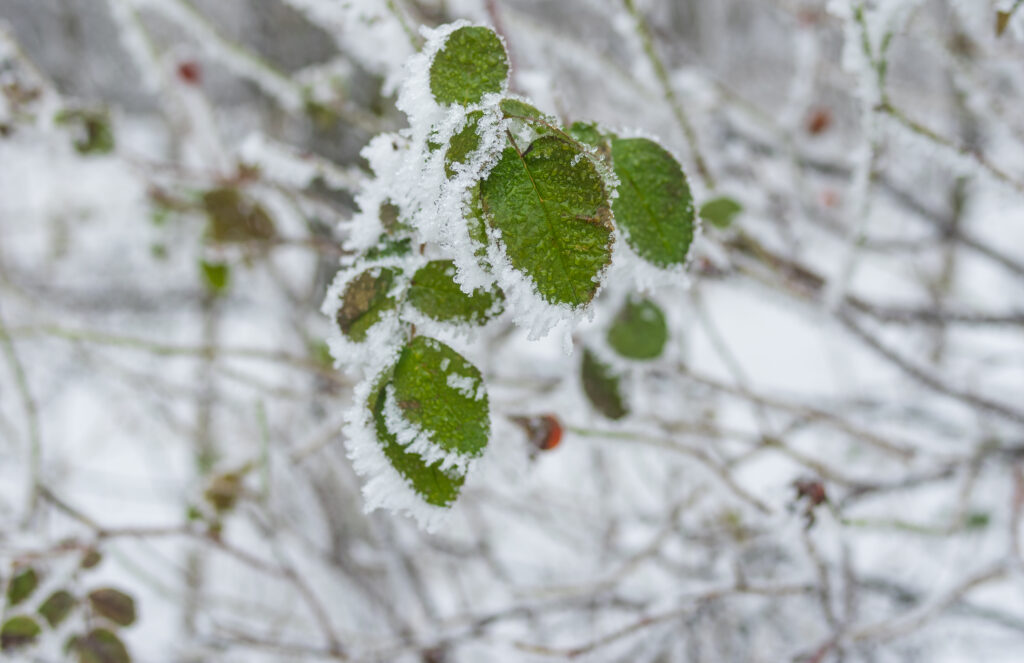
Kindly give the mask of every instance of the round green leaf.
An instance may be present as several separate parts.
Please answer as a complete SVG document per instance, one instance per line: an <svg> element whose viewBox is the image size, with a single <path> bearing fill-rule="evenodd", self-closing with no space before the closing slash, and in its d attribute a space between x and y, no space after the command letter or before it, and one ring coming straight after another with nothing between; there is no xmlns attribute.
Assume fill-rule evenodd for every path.
<svg viewBox="0 0 1024 663"><path fill-rule="evenodd" d="M445 450L472 457L481 455L488 441L490 429L488 397L479 370L447 345L432 338L418 336L408 343L402 351L395 366L392 379L395 398L404 419L428 434L434 443Z"/></svg>
<svg viewBox="0 0 1024 663"><path fill-rule="evenodd" d="M501 312L504 298L500 290L496 289L490 290L477 289L470 295L465 294L454 280L456 269L452 260L434 260L422 267L414 274L408 293L409 303L432 319L444 322L463 322L481 325Z"/></svg>
<svg viewBox="0 0 1024 663"><path fill-rule="evenodd" d="M79 663L130 663L131 659L126 648L116 634L109 630L97 627L84 636L78 636L71 639L68 644L68 650L76 653Z"/></svg>
<svg viewBox="0 0 1024 663"><path fill-rule="evenodd" d="M551 303L580 307L590 302L597 290L597 278L611 260L612 230L607 193L594 165L573 143L554 135L537 138L522 155L514 145L505 149L500 160L481 184L482 203L489 223L501 231L505 252L513 267L530 278L543 298Z"/></svg>
<svg viewBox="0 0 1024 663"><path fill-rule="evenodd" d="M43 617L52 628L56 628L68 615L76 604L76 600L72 594L65 590L58 590L49 596L38 609L38 613Z"/></svg>
<svg viewBox="0 0 1024 663"><path fill-rule="evenodd" d="M36 572L33 568L28 567L14 575L10 581L7 591L7 600L9 605L13 606L19 604L30 596L34 591L38 584L38 578Z"/></svg>
<svg viewBox="0 0 1024 663"><path fill-rule="evenodd" d="M700 212L701 218L718 228L724 229L729 227L732 223L734 219L743 209L742 205L733 199L728 197L718 197L707 202L701 207Z"/></svg>
<svg viewBox="0 0 1024 663"><path fill-rule="evenodd" d="M419 454L408 453L398 442L395 436L388 430L384 414L384 405L387 385L391 384L393 368L380 377L366 404L373 417L375 430L383 451L396 471L408 481L415 492L429 504L441 507L451 506L460 493L465 477L452 469L444 470L440 469L440 460L428 465Z"/></svg>
<svg viewBox="0 0 1024 663"><path fill-rule="evenodd" d="M121 626L129 626L135 621L136 617L135 601L132 597L118 590L111 588L100 588L89 593L88 598L93 611L97 614Z"/></svg>
<svg viewBox="0 0 1024 663"><path fill-rule="evenodd" d="M477 131L479 121L483 116L483 111L475 111L467 115L465 126L451 138L445 157L445 169L446 175L449 179L455 176L454 163L462 164L467 162L470 155L479 147L480 137Z"/></svg>
<svg viewBox="0 0 1024 663"><path fill-rule="evenodd" d="M479 102L486 93L501 92L507 78L509 69L507 54L499 37L489 28L477 26L466 26L453 31L442 48L435 57L430 67L430 86L432 94L439 104L459 104L466 105Z"/></svg>
<svg viewBox="0 0 1024 663"><path fill-rule="evenodd" d="M692 196L686 179L678 162L658 144L645 138L612 139L611 149L615 173L619 179L618 196L614 202L613 209L617 224L624 231L628 243L641 258L659 267L667 267L684 264L694 235L694 210Z"/></svg>
<svg viewBox="0 0 1024 663"><path fill-rule="evenodd" d="M628 412L623 400L620 387L620 378L589 349L584 349L581 365L581 378L584 392L595 408L605 416L611 419L619 419L625 416Z"/></svg>
<svg viewBox="0 0 1024 663"><path fill-rule="evenodd" d="M0 630L0 650L7 651L32 644L41 632L41 628L32 618L22 615L13 617L4 622Z"/></svg>
<svg viewBox="0 0 1024 663"><path fill-rule="evenodd" d="M390 268L380 268L364 271L349 282L342 297L342 303L336 314L336 320L342 332L355 342L363 342L366 338L368 330L381 319L384 313L394 308L397 304L396 300L388 295L399 272Z"/></svg>
<svg viewBox="0 0 1024 663"><path fill-rule="evenodd" d="M649 300L635 300L631 297L625 303L610 326L607 336L608 343L617 353L626 358L640 360L657 358L662 352L668 336L668 330L664 314L658 306Z"/></svg>

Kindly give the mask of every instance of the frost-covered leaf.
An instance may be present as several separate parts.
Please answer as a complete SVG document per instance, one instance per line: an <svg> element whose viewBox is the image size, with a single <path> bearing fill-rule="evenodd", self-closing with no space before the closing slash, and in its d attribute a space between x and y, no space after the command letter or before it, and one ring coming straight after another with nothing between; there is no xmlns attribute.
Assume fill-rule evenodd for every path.
<svg viewBox="0 0 1024 663"><path fill-rule="evenodd" d="M512 97L500 100L499 107L505 119L513 120L515 128L520 123L530 126L538 136L552 131L551 126L556 126L557 122L554 118L542 112L530 104Z"/></svg>
<svg viewBox="0 0 1024 663"><path fill-rule="evenodd" d="M420 455L406 451L398 442L394 434L388 429L384 411L386 389L393 373L389 369L378 381L368 400L367 405L373 417L375 431L384 453L395 470L409 482L414 491L428 503L435 506L444 507L451 505L458 496L465 479L464 475L452 469L441 469L441 460L429 464Z"/></svg>
<svg viewBox="0 0 1024 663"><path fill-rule="evenodd" d="M477 130L479 122L483 115L483 111L478 110L467 115L465 126L451 138L445 157L445 173L449 179L455 176L454 164L462 164L467 162L470 155L480 146L480 136Z"/></svg>
<svg viewBox="0 0 1024 663"><path fill-rule="evenodd" d="M73 637L68 643L67 650L76 654L79 663L130 663L131 658L125 646L115 633L107 629L97 628L82 636Z"/></svg>
<svg viewBox="0 0 1024 663"><path fill-rule="evenodd" d="M581 365L581 380L585 394L596 409L610 419L620 419L628 413L621 394L620 378L589 349L584 349Z"/></svg>
<svg viewBox="0 0 1024 663"><path fill-rule="evenodd" d="M505 149L500 160L481 184L482 203L489 223L501 232L505 252L512 266L530 278L543 298L553 304L567 304L575 308L590 302L598 288L597 279L611 259L612 232L608 196L603 183L594 166L573 143L555 136L543 136L535 141L521 155L515 145Z"/></svg>
<svg viewBox="0 0 1024 663"><path fill-rule="evenodd" d="M488 399L482 377L475 367L449 346L432 338L418 336L408 343L403 349L395 366L391 382L394 388L394 397L404 421L424 432L434 444L446 451L472 457L481 455L488 441L490 428Z"/></svg>
<svg viewBox="0 0 1024 663"><path fill-rule="evenodd" d="M664 314L658 306L649 300L631 298L626 301L609 328L607 338L609 345L622 356L630 359L641 360L657 358L662 352L668 337L668 330Z"/></svg>
<svg viewBox="0 0 1024 663"><path fill-rule="evenodd" d="M388 257L392 257L408 255L412 252L411 238L407 237L395 238L382 234L377 245L372 247L365 252L364 258L368 260L376 260Z"/></svg>
<svg viewBox="0 0 1024 663"><path fill-rule="evenodd" d="M619 179L618 197L612 205L617 225L624 231L628 243L641 258L659 267L668 267L684 264L694 235L694 206L688 183L679 164L672 155L656 143L645 138L612 139L611 148L615 173Z"/></svg>
<svg viewBox="0 0 1024 663"><path fill-rule="evenodd" d="M704 203L700 210L700 217L717 228L725 229L731 225L734 219L743 209L742 205L735 200L729 197L721 196Z"/></svg>
<svg viewBox="0 0 1024 663"><path fill-rule="evenodd" d="M38 584L38 577L36 572L33 568L28 567L15 574L10 581L7 590L7 603L12 606L19 604L30 596L35 590Z"/></svg>
<svg viewBox="0 0 1024 663"><path fill-rule="evenodd" d="M202 260L199 264L203 281L208 291L213 294L220 294L227 290L230 278L230 266L225 263L213 263Z"/></svg>
<svg viewBox="0 0 1024 663"><path fill-rule="evenodd" d="M409 303L428 316L441 322L463 322L481 325L502 312L504 298L499 289L487 290L477 289L470 296L463 292L454 280L456 269L452 260L436 260L428 263L419 269L413 276L408 293Z"/></svg>
<svg viewBox="0 0 1024 663"><path fill-rule="evenodd" d="M397 270L386 267L364 271L349 282L342 296L342 303L336 314L336 320L342 332L353 341L362 342L366 339L368 330L381 319L382 315L396 306L397 302L389 293L398 274Z"/></svg>
<svg viewBox="0 0 1024 663"><path fill-rule="evenodd" d="M603 134L596 123L590 123L575 121L569 128L569 134L578 141L596 148L607 150L608 137Z"/></svg>
<svg viewBox="0 0 1024 663"><path fill-rule="evenodd" d="M59 626L69 614L76 604L76 600L72 594L65 590L58 590L49 596L38 609L37 611L47 622L53 628Z"/></svg>
<svg viewBox="0 0 1024 663"><path fill-rule="evenodd" d="M430 89L438 103L466 105L479 102L486 93L500 92L505 84L509 69L507 54L499 37L489 28L478 26L467 26L455 30L449 35L445 44L435 57L430 67Z"/></svg>
<svg viewBox="0 0 1024 663"><path fill-rule="evenodd" d="M136 620L136 610L134 598L114 588L102 588L94 590L88 594L89 603L95 613L121 626L129 626Z"/></svg>
<svg viewBox="0 0 1024 663"><path fill-rule="evenodd" d="M33 643L41 632L41 628L35 620L28 616L20 615L6 620L0 628L0 650L7 652Z"/></svg>
<svg viewBox="0 0 1024 663"><path fill-rule="evenodd" d="M235 188L226 187L210 190L203 195L203 206L209 221L206 233L208 238L215 242L240 242L266 240L275 237L274 224L263 207L243 195Z"/></svg>

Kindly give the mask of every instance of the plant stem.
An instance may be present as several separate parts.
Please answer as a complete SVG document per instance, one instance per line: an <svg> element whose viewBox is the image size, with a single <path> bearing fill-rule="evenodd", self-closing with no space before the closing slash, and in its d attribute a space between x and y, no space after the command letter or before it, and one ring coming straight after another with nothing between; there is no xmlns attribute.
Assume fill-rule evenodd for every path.
<svg viewBox="0 0 1024 663"><path fill-rule="evenodd" d="M678 123L685 137L694 159L697 170L708 189L713 190L716 186L714 178L700 149L696 132L670 82L667 71L661 59L656 50L653 39L645 19L636 7L634 0L623 0L624 6L635 20L637 32L642 42L644 50L660 84L665 98L669 104Z"/></svg>

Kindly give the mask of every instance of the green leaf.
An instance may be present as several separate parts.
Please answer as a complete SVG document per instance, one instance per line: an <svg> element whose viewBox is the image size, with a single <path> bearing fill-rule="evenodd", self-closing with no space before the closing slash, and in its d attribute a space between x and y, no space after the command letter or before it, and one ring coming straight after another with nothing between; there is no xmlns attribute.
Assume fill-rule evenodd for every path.
<svg viewBox="0 0 1024 663"><path fill-rule="evenodd" d="M548 133L552 130L548 125L557 125L557 120L525 102L514 98L505 98L500 101L499 106L504 118L524 123L532 127L539 136Z"/></svg>
<svg viewBox="0 0 1024 663"><path fill-rule="evenodd" d="M364 258L368 260L375 260L387 257L392 257L408 255L412 252L411 241L410 237L394 238L387 235L381 235L376 246L372 247L365 252Z"/></svg>
<svg viewBox="0 0 1024 663"><path fill-rule="evenodd" d="M584 392L592 404L605 416L611 419L619 419L625 416L628 412L623 400L620 387L620 378L589 349L584 349L581 365L581 376Z"/></svg>
<svg viewBox="0 0 1024 663"><path fill-rule="evenodd" d="M66 109L57 113L54 119L57 125L69 127L75 132L74 146L77 152L84 155L93 154L107 154L114 150L115 142L109 116L105 111L74 109Z"/></svg>
<svg viewBox="0 0 1024 663"><path fill-rule="evenodd" d="M412 487L426 502L435 506L444 507L451 505L460 493L465 477L452 469L444 470L440 468L441 460L428 465L423 458L417 454L407 452L398 442L396 438L387 428L384 415L385 391L393 373L392 369L383 373L368 400L367 405L372 415L378 439L386 456L398 473L408 480Z"/></svg>
<svg viewBox="0 0 1024 663"><path fill-rule="evenodd" d="M49 596L38 609L38 613L43 617L52 628L58 627L70 613L76 603L74 596L65 590L58 590Z"/></svg>
<svg viewBox="0 0 1024 663"><path fill-rule="evenodd" d="M610 326L607 336L608 343L617 353L626 358L638 360L654 359L661 354L668 337L668 330L664 314L658 306L649 300L635 300L631 297L625 303Z"/></svg>
<svg viewBox="0 0 1024 663"><path fill-rule="evenodd" d="M734 219L743 209L742 205L738 202L731 198L722 196L711 200L703 205L700 210L700 214L701 218L716 227L722 229L728 228L732 224Z"/></svg>
<svg viewBox="0 0 1024 663"><path fill-rule="evenodd" d="M342 304L337 311L336 320L342 332L355 342L362 342L366 339L368 330L382 318L383 314L397 306L396 300L388 295L399 272L391 268L380 268L364 271L349 282L342 297Z"/></svg>
<svg viewBox="0 0 1024 663"><path fill-rule="evenodd" d="M131 658L124 645L115 633L106 629L98 628L93 630L84 636L78 636L71 639L68 644L68 650L76 653L79 663L131 663Z"/></svg>
<svg viewBox="0 0 1024 663"><path fill-rule="evenodd" d="M404 419L429 435L434 444L448 451L472 457L481 455L488 441L490 429L488 398L479 370L447 345L432 338L417 336L404 347L394 368L392 382L395 399Z"/></svg>
<svg viewBox="0 0 1024 663"><path fill-rule="evenodd" d="M645 138L612 139L611 149L615 173L619 179L618 196L614 202L613 209L617 225L623 230L628 243L641 258L661 268L684 264L694 235L694 212L693 201L687 181L678 162L658 144Z"/></svg>
<svg viewBox="0 0 1024 663"><path fill-rule="evenodd" d="M400 229L408 229L408 226L400 221L400 209L392 202L388 201L381 204L378 212L381 223L387 234L393 234Z"/></svg>
<svg viewBox="0 0 1024 663"><path fill-rule="evenodd" d="M207 288L211 293L216 295L225 292L228 288L230 276L230 266L225 263L212 263L205 261L200 261L200 268L203 281Z"/></svg>
<svg viewBox="0 0 1024 663"><path fill-rule="evenodd" d="M207 237L214 242L242 242L267 240L275 237L275 228L269 216L262 206L245 197L235 188L226 187L207 191L202 198L203 206L208 218Z"/></svg>
<svg viewBox="0 0 1024 663"><path fill-rule="evenodd" d="M19 615L6 620L0 628L0 650L7 651L32 644L41 632L41 628L35 620L27 616Z"/></svg>
<svg viewBox="0 0 1024 663"><path fill-rule="evenodd" d="M611 261L612 229L607 192L592 162L571 142L555 136L543 136L534 141L522 155L514 145L505 149L500 160L481 184L482 203L490 224L501 231L506 254L513 267L530 278L543 298L551 303L581 307L590 302L598 288L597 278Z"/></svg>
<svg viewBox="0 0 1024 663"><path fill-rule="evenodd" d="M1009 25L1010 19L1012 16L1012 11L1001 10L996 12L996 26L995 28L996 36L999 37L1003 34Z"/></svg>
<svg viewBox="0 0 1024 663"><path fill-rule="evenodd" d="M9 584L7 591L7 600L9 605L13 606L19 604L30 596L34 591L38 584L38 578L36 572L33 568L29 567L21 571L14 575Z"/></svg>
<svg viewBox="0 0 1024 663"><path fill-rule="evenodd" d="M451 138L445 157L445 169L446 175L450 180L456 173L453 167L456 163L463 164L467 162L470 155L479 147L480 136L477 132L479 121L483 116L483 111L478 110L467 115L465 126Z"/></svg>
<svg viewBox="0 0 1024 663"><path fill-rule="evenodd" d="M489 290L477 289L470 295L465 294L454 280L456 269L452 260L434 260L422 267L414 274L408 293L408 300L410 304L434 320L445 322L463 322L481 325L502 312L504 297L499 289Z"/></svg>
<svg viewBox="0 0 1024 663"><path fill-rule="evenodd" d="M596 123L588 123L577 121L570 126L568 131L571 136L577 140L583 143L607 152L608 148L608 137L603 134Z"/></svg>
<svg viewBox="0 0 1024 663"><path fill-rule="evenodd" d="M453 31L442 48L435 57L430 67L430 86L432 94L439 104L459 104L466 105L479 102L485 94L501 91L507 79L509 68L507 54L499 37L489 28L477 26L466 26Z"/></svg>
<svg viewBox="0 0 1024 663"><path fill-rule="evenodd" d="M80 565L82 569L91 569L96 567L102 560L102 554L94 548L91 548L85 552L81 560Z"/></svg>
<svg viewBox="0 0 1024 663"><path fill-rule="evenodd" d="M136 610L134 598L116 589L110 588L102 588L94 590L88 594L88 599L93 610L97 614L121 626L130 626L136 619Z"/></svg>

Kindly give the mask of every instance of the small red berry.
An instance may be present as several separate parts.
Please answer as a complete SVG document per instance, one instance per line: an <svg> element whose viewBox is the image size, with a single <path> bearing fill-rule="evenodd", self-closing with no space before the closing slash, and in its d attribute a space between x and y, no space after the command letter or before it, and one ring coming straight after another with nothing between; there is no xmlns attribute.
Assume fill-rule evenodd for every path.
<svg viewBox="0 0 1024 663"><path fill-rule="evenodd" d="M820 107L813 110L809 115L806 122L806 130L812 135L818 135L828 130L832 123L832 114L828 108Z"/></svg>
<svg viewBox="0 0 1024 663"><path fill-rule="evenodd" d="M187 60L178 64L177 71L179 77L185 82L192 85L198 85L200 81L201 73L199 65L194 61Z"/></svg>
<svg viewBox="0 0 1024 663"><path fill-rule="evenodd" d="M509 418L524 430L531 445L535 450L546 451L556 448L560 443L563 435L563 429L557 417L551 413L526 417L514 416Z"/></svg>

